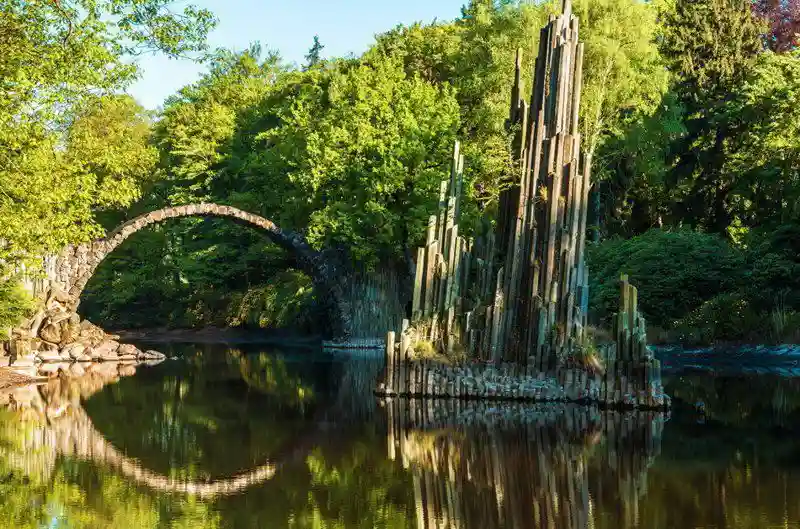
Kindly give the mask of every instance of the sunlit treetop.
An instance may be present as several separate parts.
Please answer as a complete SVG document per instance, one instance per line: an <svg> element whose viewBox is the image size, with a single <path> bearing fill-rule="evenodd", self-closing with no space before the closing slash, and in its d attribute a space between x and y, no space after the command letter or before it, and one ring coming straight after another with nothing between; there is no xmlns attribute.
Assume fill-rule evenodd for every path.
<svg viewBox="0 0 800 529"><path fill-rule="evenodd" d="M171 2L163 0L45 0L32 2L23 0L0 0L0 47L3 51L0 61L0 124L11 118L18 120L24 115L51 118L65 115L66 109L87 93L102 93L122 89L137 77L136 65L123 61L126 56L157 52L173 57L193 56L200 59L206 50L206 37L217 21L210 12L190 5L177 13L170 8Z"/></svg>
<svg viewBox="0 0 800 529"><path fill-rule="evenodd" d="M23 256L34 256L58 249L68 243L79 242L100 233L94 214L96 210L128 205L140 196L140 179L148 177L155 157L149 146L148 117L132 100L114 98L136 78L137 68L130 60L130 55L160 52L172 57L184 56L205 57L207 35L217 22L210 12L189 5L176 12L166 0L0 0L0 181L0 259L12 264Z"/></svg>

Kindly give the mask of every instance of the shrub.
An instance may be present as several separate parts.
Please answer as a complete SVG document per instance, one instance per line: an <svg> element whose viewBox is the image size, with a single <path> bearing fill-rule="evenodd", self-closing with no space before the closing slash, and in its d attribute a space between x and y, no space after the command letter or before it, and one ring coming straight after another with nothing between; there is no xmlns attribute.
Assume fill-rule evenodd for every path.
<svg viewBox="0 0 800 529"><path fill-rule="evenodd" d="M764 337L770 335L770 318L768 314L755 310L752 304L743 293L739 292L721 294L707 301L674 323L671 335L674 341L678 341L689 344L706 344L724 341L750 341L753 337L762 342Z"/></svg>
<svg viewBox="0 0 800 529"><path fill-rule="evenodd" d="M310 324L309 319L314 306L313 288L309 277L299 272L293 271L285 271L274 275L266 285L249 290L242 298L240 303L231 307L233 313L228 322L232 326L242 326L258 328L269 328L306 327Z"/></svg>
<svg viewBox="0 0 800 529"><path fill-rule="evenodd" d="M778 302L787 309L800 310L800 225L783 225L770 232L753 234L748 241L747 264L745 287L748 296L759 310L771 312Z"/></svg>
<svg viewBox="0 0 800 529"><path fill-rule="evenodd" d="M741 284L744 274L744 255L719 236L689 231L675 231L652 230L628 240L612 239L587 249L590 275L590 309L595 316L607 323L611 315L618 310L619 294L619 276L627 273L631 281L639 290L639 308L652 326L671 327L675 322L717 295L733 290Z"/></svg>
<svg viewBox="0 0 800 529"><path fill-rule="evenodd" d="M12 279L0 279L0 339L8 339L7 332L8 330L21 322L25 317L29 316L33 308L33 301L27 293L17 282Z"/></svg>
<svg viewBox="0 0 800 529"><path fill-rule="evenodd" d="M420 340L415 343L413 348L414 352L414 358L419 359L432 359L436 357L436 351L434 346L432 342L428 340Z"/></svg>

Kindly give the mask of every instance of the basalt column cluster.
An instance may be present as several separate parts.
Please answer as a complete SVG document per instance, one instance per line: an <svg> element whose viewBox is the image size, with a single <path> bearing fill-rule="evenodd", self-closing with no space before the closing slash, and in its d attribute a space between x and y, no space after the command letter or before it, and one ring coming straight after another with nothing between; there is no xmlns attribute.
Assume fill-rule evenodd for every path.
<svg viewBox="0 0 800 529"><path fill-rule="evenodd" d="M399 337L390 332L387 338L387 373L383 393L427 396L525 398L548 400L589 400L657 408L668 403L661 390L660 367L646 349L645 322L638 312L635 288L621 279L621 313L615 318L614 343L596 345L587 337L588 279L585 252L591 157L580 149L579 114L584 47L579 41L578 18L572 14L571 0L564 0L562 15L553 16L541 32L529 98L523 98L522 61L518 52L508 126L513 133L514 173L500 194L495 226L487 221L473 240L459 235L464 160L456 144L450 178L442 182L438 214L430 217L426 246L418 249L411 321L405 322ZM437 364L429 359L420 363L420 352L428 349L453 358L490 361L492 369Z"/></svg>
<svg viewBox="0 0 800 529"><path fill-rule="evenodd" d="M427 245L418 250L413 309L413 320L431 322L425 333L430 340L451 349L457 339L471 354L485 359L531 363L543 370L554 368L571 347L582 340L588 302L587 271L584 261L584 251L590 159L580 151L578 120L583 47L578 41L578 21L567 1L562 16L554 17L542 31L530 102L521 98L521 59L518 53L509 124L515 135L517 175L501 193L496 227L471 241L458 235L463 163L456 144L451 178L442 182L439 214L430 218ZM471 306L464 299L480 300Z"/></svg>

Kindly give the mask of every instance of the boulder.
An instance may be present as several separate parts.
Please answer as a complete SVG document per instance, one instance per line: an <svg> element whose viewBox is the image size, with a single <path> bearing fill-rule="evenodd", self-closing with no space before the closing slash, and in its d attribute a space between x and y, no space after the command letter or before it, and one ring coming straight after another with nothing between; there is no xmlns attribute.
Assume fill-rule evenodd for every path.
<svg viewBox="0 0 800 529"><path fill-rule="evenodd" d="M43 351L39 351L36 355L40 361L45 362L62 362L63 360L60 354L57 350L45 350Z"/></svg>
<svg viewBox="0 0 800 529"><path fill-rule="evenodd" d="M43 340L52 343L57 343L61 342L62 336L62 331L60 325L48 324L41 329L39 335Z"/></svg>
<svg viewBox="0 0 800 529"><path fill-rule="evenodd" d="M120 358L127 357L133 357L129 359L136 359L140 354L144 354L138 348L131 344L121 344L117 352Z"/></svg>
<svg viewBox="0 0 800 529"><path fill-rule="evenodd" d="M40 330L45 318L45 311L39 311L33 319L29 328L31 336L38 336Z"/></svg>
<svg viewBox="0 0 800 529"><path fill-rule="evenodd" d="M49 322L55 325L59 324L64 321L68 321L71 316L71 313L64 310L56 309L48 311Z"/></svg>
<svg viewBox="0 0 800 529"><path fill-rule="evenodd" d="M69 370L69 375L73 377L79 378L84 376L86 372L84 368L81 364L76 362L70 365Z"/></svg>
<svg viewBox="0 0 800 529"><path fill-rule="evenodd" d="M117 352L119 348L120 344L113 340L105 340L91 350L89 354L93 360L110 361L115 361L119 359Z"/></svg>
<svg viewBox="0 0 800 529"><path fill-rule="evenodd" d="M139 351L141 352L137 355L139 360L148 361L162 361L166 359L166 355L157 351L153 350L149 350L144 352Z"/></svg>
<svg viewBox="0 0 800 529"><path fill-rule="evenodd" d="M67 304L70 300L68 293L62 289L58 287L54 286L51 290L48 303L55 301L62 304Z"/></svg>
<svg viewBox="0 0 800 529"><path fill-rule="evenodd" d="M93 346L98 345L106 339L104 331L87 320L83 320L80 324L79 336L82 341L85 340L89 342Z"/></svg>
<svg viewBox="0 0 800 529"><path fill-rule="evenodd" d="M74 360L78 360L85 355L84 354L86 347L81 343L78 342L67 345L62 351L62 356L67 355Z"/></svg>
<svg viewBox="0 0 800 529"><path fill-rule="evenodd" d="M70 320L63 320L60 325L62 332L62 336L61 345L64 346L68 344L72 343L79 339L80 335L80 329L79 325L75 325L70 322Z"/></svg>

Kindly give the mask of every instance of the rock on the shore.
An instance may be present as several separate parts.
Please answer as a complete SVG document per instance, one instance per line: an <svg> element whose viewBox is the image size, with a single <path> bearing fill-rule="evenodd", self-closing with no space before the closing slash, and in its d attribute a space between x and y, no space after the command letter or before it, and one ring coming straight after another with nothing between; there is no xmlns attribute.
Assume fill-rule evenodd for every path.
<svg viewBox="0 0 800 529"><path fill-rule="evenodd" d="M79 336L81 340L86 340L90 345L95 346L100 344L107 339L106 333L101 329L87 320L83 320L79 326Z"/></svg>
<svg viewBox="0 0 800 529"><path fill-rule="evenodd" d="M161 361L166 359L166 355L160 352L153 350L149 350L144 352L139 351L138 360L157 361Z"/></svg>
<svg viewBox="0 0 800 529"><path fill-rule="evenodd" d="M64 360L58 350L45 350L38 352L37 356L40 361L45 362L61 362Z"/></svg>
<svg viewBox="0 0 800 529"><path fill-rule="evenodd" d="M117 352L121 344L113 340L106 340L93 348L89 354L93 360L110 361L114 361L119 359Z"/></svg>
<svg viewBox="0 0 800 529"><path fill-rule="evenodd" d="M52 375L61 372L76 372L79 376L95 368L104 369L99 364L80 366L75 362L105 362L110 375L116 376L117 367L128 375L135 373L135 365L154 365L164 360L166 356L156 351L143 352L131 344L120 345L118 336L107 334L104 330L79 316L71 305L68 293L53 285L41 300L46 300L33 317L19 327L11 330L11 339L0 343L0 367L9 367L16 370L32 370L35 374L37 367L42 367L42 374Z"/></svg>
<svg viewBox="0 0 800 529"><path fill-rule="evenodd" d="M117 354L120 360L137 360L140 354L144 354L140 350L131 344L121 344L118 350Z"/></svg>
<svg viewBox="0 0 800 529"><path fill-rule="evenodd" d="M74 360L79 360L85 356L84 353L86 349L85 345L79 342L75 342L64 347L61 352L62 357L67 356Z"/></svg>
<svg viewBox="0 0 800 529"><path fill-rule="evenodd" d="M39 335L44 341L56 344L62 341L62 330L59 325L50 323L42 328L39 333Z"/></svg>

